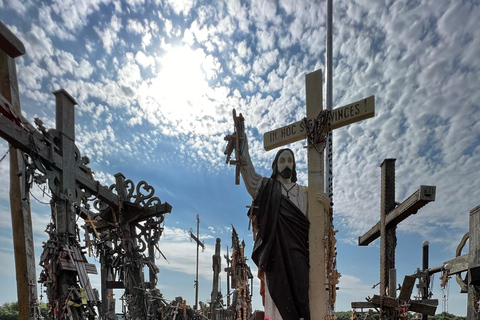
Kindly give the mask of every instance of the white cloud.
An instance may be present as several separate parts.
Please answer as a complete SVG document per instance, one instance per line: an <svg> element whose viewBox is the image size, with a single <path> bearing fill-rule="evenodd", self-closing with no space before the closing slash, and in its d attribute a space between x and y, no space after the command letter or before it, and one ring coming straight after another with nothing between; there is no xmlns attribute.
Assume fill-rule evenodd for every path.
<svg viewBox="0 0 480 320"><path fill-rule="evenodd" d="M118 41L117 34L120 30L122 26L121 23L121 18L119 18L115 15L113 15L109 25L105 29L101 29L95 25L94 29L100 38L103 44L103 46L107 53L111 53L113 47Z"/></svg>
<svg viewBox="0 0 480 320"><path fill-rule="evenodd" d="M166 0L167 3L177 15L178 14L188 15L188 14L192 8L195 2L194 0Z"/></svg>

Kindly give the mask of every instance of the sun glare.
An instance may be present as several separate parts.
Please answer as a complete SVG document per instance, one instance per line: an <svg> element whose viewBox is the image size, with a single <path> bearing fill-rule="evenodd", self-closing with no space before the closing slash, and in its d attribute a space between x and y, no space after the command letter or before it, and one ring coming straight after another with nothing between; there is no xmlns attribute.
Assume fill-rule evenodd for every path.
<svg viewBox="0 0 480 320"><path fill-rule="evenodd" d="M202 63L206 57L201 50L193 50L188 46L184 46L179 48L173 48L164 55L161 59L162 68L157 77L152 83L151 94L160 106L160 112L176 119L181 119L182 117L194 115L201 115L202 105L203 98L208 88L208 83L202 68Z"/></svg>

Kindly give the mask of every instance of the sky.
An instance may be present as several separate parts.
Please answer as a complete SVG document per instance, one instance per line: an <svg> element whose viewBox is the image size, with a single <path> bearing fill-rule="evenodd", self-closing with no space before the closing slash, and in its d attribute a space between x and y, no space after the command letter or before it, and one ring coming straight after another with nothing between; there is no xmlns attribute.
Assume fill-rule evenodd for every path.
<svg viewBox="0 0 480 320"><path fill-rule="evenodd" d="M207 249L199 254L199 301L209 300L212 287L212 257L216 238L221 238L223 256L231 242L231 226L235 226L250 258L253 241L246 214L251 199L243 184L235 185L234 167L225 163L224 136L233 132L232 108L243 114L253 162L258 173L268 177L276 150L263 151L263 133L305 118L305 75L319 69L325 70L326 23L326 5L324 1L281 0L277 1L113 0L0 0L0 19L25 44L26 54L16 60L22 112L31 123L38 116L48 129L55 127L55 100L52 92L62 88L68 91L78 103L75 110L76 144L83 155L88 156L95 178L105 185L112 185L117 171L136 183L143 180L154 187L156 196L172 205L173 211L165 217L164 230L159 245L168 260L158 259L159 275L158 287L168 300L181 295L190 306L194 304L196 245L189 239L189 230L196 232L196 215L200 217L200 237ZM438 266L455 257L455 249L468 229L469 211L480 204L480 86L480 6L478 1L416 0L405 1L353 0L333 2L333 109L375 94L375 117L335 130L333 134L334 223L337 234L338 270L341 274L336 307L338 311L350 311L350 303L378 293L379 265L379 239L367 247L359 247L356 241L380 219L380 165L385 158L396 158L396 201L401 202L422 185L436 185L436 200L398 225L397 234L396 264L398 282L421 266L422 242L430 242L430 267ZM0 303L16 301L16 294L8 184L8 155L0 164L0 257ZM46 237L45 228L50 218L49 199L42 186L33 186L32 211L37 262ZM438 275L433 280L434 297L440 301L437 310L466 316L466 298L453 278L447 289L441 290ZM305 144L302 140L288 146L295 151L300 184L308 185ZM263 309L256 280L254 286L254 309ZM226 295L226 274L221 273L222 291ZM8 151L4 140L0 144L0 158ZM92 277L92 284L100 289L100 277ZM249 260L253 273L258 269Z"/></svg>

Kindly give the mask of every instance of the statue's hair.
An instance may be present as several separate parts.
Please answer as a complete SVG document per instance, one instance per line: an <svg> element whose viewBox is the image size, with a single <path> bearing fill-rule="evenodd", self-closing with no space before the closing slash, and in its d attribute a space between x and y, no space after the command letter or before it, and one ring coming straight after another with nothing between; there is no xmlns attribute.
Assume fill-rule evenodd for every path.
<svg viewBox="0 0 480 320"><path fill-rule="evenodd" d="M284 151L289 151L292 155L293 163L292 170L292 174L291 181L296 183L297 179L297 174L296 169L295 156L292 150L288 148L283 148L285 149L280 149L277 153L273 162L272 163L272 173L271 178L275 180L278 174L278 161L280 154Z"/></svg>

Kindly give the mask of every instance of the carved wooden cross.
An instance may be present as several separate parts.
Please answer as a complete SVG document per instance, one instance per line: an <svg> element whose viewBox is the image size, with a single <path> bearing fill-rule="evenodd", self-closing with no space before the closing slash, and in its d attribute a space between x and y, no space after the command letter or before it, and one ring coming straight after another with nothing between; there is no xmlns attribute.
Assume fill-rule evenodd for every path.
<svg viewBox="0 0 480 320"><path fill-rule="evenodd" d="M330 218L325 220L324 207L317 199L317 194L324 191L324 166L323 151L320 151L317 145L313 145L308 150L308 211L307 215L310 222L309 237L310 267L310 289L309 293L311 318L315 320L324 318L329 312L325 302L329 301L329 305L333 305L332 299L335 295L336 285L339 274L333 279L326 274L332 261L326 261L326 252L328 245L325 240L328 232L332 227ZM305 139L307 134L311 134L307 127L315 126L315 120L322 111L322 73L320 69L306 75L306 105L307 121L299 121L264 134L264 150L270 150L287 144ZM367 98L339 108L332 110L329 116L330 129L336 129L361 120L369 118L374 116L374 95ZM321 128L326 132L329 128ZM326 296L328 289L330 298Z"/></svg>
<svg viewBox="0 0 480 320"><path fill-rule="evenodd" d="M128 203L126 194L115 194L92 178L91 171L86 165L89 160L85 157L81 157L79 150L75 145L75 127L74 108L76 101L64 89L53 92L56 98L56 129L52 129L47 132L40 121L36 121L39 130L35 129L21 114L14 104L0 94L0 137L8 141L12 146L29 155L36 169L45 174L44 179L48 181L53 197L52 215L54 222L54 228L50 229L50 235L59 241L46 245L40 261L45 268L55 264L60 258L61 251L68 246L74 251L81 247L76 238L76 215L78 214L83 218L89 218L89 212L80 206L82 196L87 193L95 195L109 210L95 226L91 222L90 226L98 237L97 231L107 228L116 228L121 223L120 227L126 231L130 228L130 238L136 246L130 246L128 253L139 253L135 241L135 228L139 222L171 212L171 206L167 203L160 203L159 198L156 204L149 203ZM80 278L81 282L88 283L88 278L84 271L91 273L83 262L69 269L65 266L55 284L57 292L52 292L49 301L52 305L57 305L54 296L61 297L68 295L70 285L77 282L76 277ZM93 306L97 304L95 295L87 290L88 309L93 311ZM130 286L141 286L143 280L137 276L143 273L143 269L139 268L134 281ZM117 192L125 192L124 185L125 181L117 178ZM6 44L3 30L0 24L0 42L2 46ZM27 234L26 240L33 241L33 236L29 237L27 231L17 233L22 237ZM104 279L102 266L102 288L106 292L103 284L109 282ZM153 244L149 244L149 252L153 252ZM80 310L74 317L82 317ZM30 255L35 265L33 250ZM8 66L12 71L12 64L10 59ZM43 280L53 286L52 282L47 279ZM153 261L154 257L151 253L148 258ZM31 283L37 282L33 275ZM128 284L122 284L122 288L128 287ZM124 214L119 217L122 208ZM78 251L84 260L83 253ZM33 266L30 270L35 271ZM144 199L149 197L138 197Z"/></svg>
<svg viewBox="0 0 480 320"><path fill-rule="evenodd" d="M398 224L412 214L416 214L419 209L428 203L435 200L436 186L422 186L409 197L397 206L395 199L395 163L396 159L385 159L381 165L381 217L378 223L362 236L358 240L359 246L366 246L373 241L380 237L381 242L380 251L380 296L385 295L389 284L388 274L390 269L395 269L396 228ZM391 284L390 290L395 290L396 284Z"/></svg>

